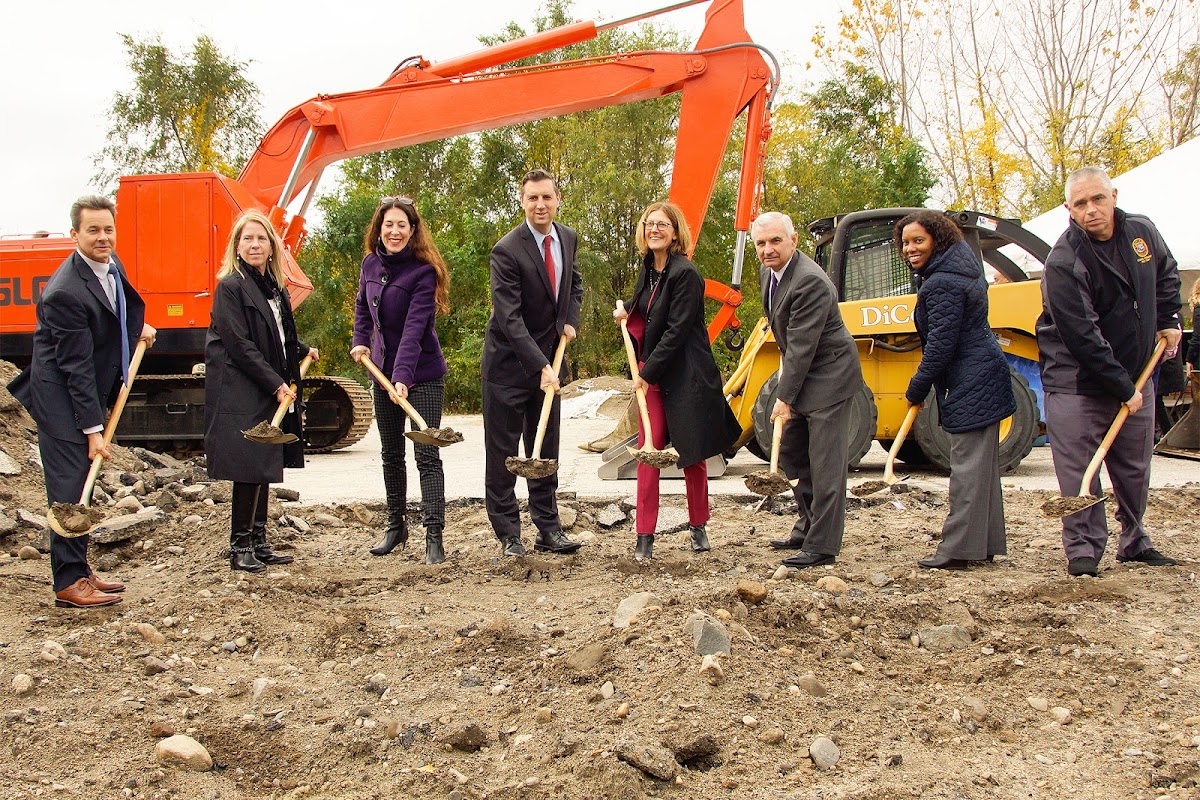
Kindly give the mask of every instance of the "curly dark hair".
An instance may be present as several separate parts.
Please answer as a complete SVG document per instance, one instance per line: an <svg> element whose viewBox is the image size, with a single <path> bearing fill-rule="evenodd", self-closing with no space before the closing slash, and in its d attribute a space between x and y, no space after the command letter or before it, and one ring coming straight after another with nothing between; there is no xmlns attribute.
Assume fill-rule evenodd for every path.
<svg viewBox="0 0 1200 800"><path fill-rule="evenodd" d="M920 224L932 238L934 245L932 256L940 254L955 244L963 240L962 233L956 223L942 213L930 210L922 210L903 217L893 228L893 237L898 253L903 253L902 241L904 228L908 225L914 223Z"/></svg>

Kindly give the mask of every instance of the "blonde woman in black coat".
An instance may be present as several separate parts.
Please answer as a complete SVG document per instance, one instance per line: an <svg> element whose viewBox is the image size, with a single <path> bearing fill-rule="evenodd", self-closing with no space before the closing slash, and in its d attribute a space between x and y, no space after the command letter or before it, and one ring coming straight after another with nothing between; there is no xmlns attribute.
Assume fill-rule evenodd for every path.
<svg viewBox="0 0 1200 800"><path fill-rule="evenodd" d="M633 386L645 390L654 447L662 450L669 441L679 454L678 466L684 471L692 551L703 552L711 549L705 526L710 516L706 458L724 452L742 432L722 392L723 381L712 354L704 318L704 279L686 255L691 248L691 235L680 209L672 203L652 203L643 213L636 232L636 243L644 259L632 300L614 309L615 321L625 319L637 353L640 373ZM651 559L659 508L659 470L641 463L637 466L636 560ZM646 444L647 430L639 431L638 448Z"/></svg>
<svg viewBox="0 0 1200 800"><path fill-rule="evenodd" d="M205 352L205 443L209 478L233 481L230 550L230 569L260 573L267 565L291 563L292 557L275 553L265 539L269 483L282 481L284 467L304 467L301 415L299 363L305 355L319 361L319 352L298 339L282 266L282 243L266 216L254 210L245 212L234 225L215 289ZM258 444L245 438L241 432L271 418L284 400L293 401L280 427L298 437L298 441L287 445Z"/></svg>

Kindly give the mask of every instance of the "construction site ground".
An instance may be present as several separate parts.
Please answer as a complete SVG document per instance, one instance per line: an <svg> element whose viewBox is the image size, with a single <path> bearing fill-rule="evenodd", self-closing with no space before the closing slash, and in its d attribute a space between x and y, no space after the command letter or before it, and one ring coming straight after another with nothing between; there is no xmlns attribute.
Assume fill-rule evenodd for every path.
<svg viewBox="0 0 1200 800"><path fill-rule="evenodd" d="M410 465L412 540L387 558L368 555L385 522L376 436L289 473L281 489L299 492L298 501L271 500L271 539L296 562L255 575L229 571L229 484L208 482L200 459L180 461L119 447L100 482L130 523L92 543L91 563L101 576L125 581L124 603L90 611L54 608L44 538L45 496L31 420L0 391L0 699L0 796L83 798L680 798L1200 798L1200 615L1196 606L1200 493L1195 462L1156 458L1146 525L1159 549L1181 560L1176 568L1116 563L1114 533L1097 579L1067 577L1057 522L1043 517L1041 503L1058 494L1046 447L1004 478L1009 554L963 572L921 571L915 561L933 552L946 510L946 476L917 472L902 492L851 499L842 554L831 567L782 571L768 540L787 535L796 509L786 496L763 501L744 490L743 477L765 465L742 453L712 485L711 553L689 552L681 481L667 481L655 559L633 562L632 483L594 480L600 457L574 447L611 429L620 398L564 422L560 500L568 535L585 543L577 555L502 558L482 505L482 440L476 418L446 418L467 440L443 450L447 471L446 564L424 566L416 476ZM213 766L200 772L161 762L155 748L172 734L187 735L206 748ZM851 483L880 478L881 452L851 475ZM14 373L0 363L0 386Z"/></svg>

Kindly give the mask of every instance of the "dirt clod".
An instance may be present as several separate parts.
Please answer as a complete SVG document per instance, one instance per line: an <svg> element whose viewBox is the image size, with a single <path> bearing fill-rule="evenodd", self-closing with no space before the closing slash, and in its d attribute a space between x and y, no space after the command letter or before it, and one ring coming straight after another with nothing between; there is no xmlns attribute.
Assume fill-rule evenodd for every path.
<svg viewBox="0 0 1200 800"><path fill-rule="evenodd" d="M1103 501L1104 497L1085 496L1067 496L1052 498L1041 505L1042 512L1046 517L1054 519L1064 517L1076 513Z"/></svg>

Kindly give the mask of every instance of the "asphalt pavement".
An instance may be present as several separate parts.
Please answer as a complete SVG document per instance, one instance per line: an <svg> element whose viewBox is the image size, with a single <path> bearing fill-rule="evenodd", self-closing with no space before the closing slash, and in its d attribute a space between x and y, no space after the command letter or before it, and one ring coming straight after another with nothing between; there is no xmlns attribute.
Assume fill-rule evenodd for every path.
<svg viewBox="0 0 1200 800"><path fill-rule="evenodd" d="M364 439L345 450L308 457L305 470L286 470L284 486L299 491L302 503L332 503L356 501L383 501L384 491L380 466L380 441L374 424ZM602 416L595 418L564 419L559 470L559 489L588 497L626 497L634 495L635 480L604 480L597 475L602 462L601 455L580 450L577 444L600 438L614 429L616 421ZM445 416L441 425L451 427L464 435L464 441L442 449L447 498L482 498L484 462L482 417L477 415ZM1058 491L1049 447L1036 447L1017 469L1001 478L1004 488ZM767 468L764 462L743 449L729 462L723 476L710 478L710 494L749 495L743 480L748 474ZM1151 485L1157 488L1182 485L1200 479L1200 461L1154 456L1151 473ZM851 472L850 484L881 477L886 454L876 442L859 467ZM945 491L948 487L948 476L935 471L912 469L898 463L897 475L910 474L909 484ZM408 496L411 501L421 497L411 446L408 450ZM683 495L683 480L662 480L661 491L667 495ZM517 496L526 497L525 480L517 479Z"/></svg>

